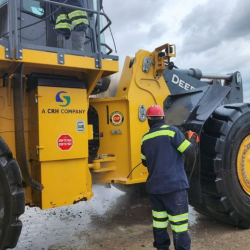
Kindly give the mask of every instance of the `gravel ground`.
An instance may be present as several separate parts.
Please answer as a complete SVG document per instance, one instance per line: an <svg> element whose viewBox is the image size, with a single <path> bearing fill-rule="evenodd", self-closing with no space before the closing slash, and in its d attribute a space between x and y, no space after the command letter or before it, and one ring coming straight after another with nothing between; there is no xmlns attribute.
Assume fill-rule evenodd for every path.
<svg viewBox="0 0 250 250"><path fill-rule="evenodd" d="M151 212L148 198L140 196L139 194L126 194L119 191L114 188L97 187L94 187L95 196L92 200L67 207L57 208L43 211L37 208L26 208L26 213L20 218L23 222L23 228L21 236L15 250L83 250L81 249L96 250L153 250L152 243L152 229ZM199 214L190 207L190 224L189 229L192 241L192 250L208 250L212 249L227 250L233 249L246 250L250 249L250 243L249 230L244 230L228 225L224 223L212 220L205 216ZM174 249L172 244L170 250Z"/></svg>

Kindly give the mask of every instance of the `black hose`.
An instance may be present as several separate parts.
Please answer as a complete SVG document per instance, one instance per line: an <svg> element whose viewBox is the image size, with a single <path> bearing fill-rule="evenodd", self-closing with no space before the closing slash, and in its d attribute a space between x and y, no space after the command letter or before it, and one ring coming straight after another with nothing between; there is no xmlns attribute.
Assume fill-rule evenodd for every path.
<svg viewBox="0 0 250 250"><path fill-rule="evenodd" d="M188 181L189 183L193 174L194 168L195 168L196 160L197 159L196 156L196 154L194 160L193 164L190 175L189 176Z"/></svg>
<svg viewBox="0 0 250 250"><path fill-rule="evenodd" d="M190 182L191 179L193 174L196 162L197 156L196 158L196 154L194 160L192 167L191 172L188 178L188 182ZM142 162L141 162L132 169L127 177L127 180L129 178L132 173Z"/></svg>
<svg viewBox="0 0 250 250"><path fill-rule="evenodd" d="M129 178L132 173L142 162L141 162L132 169L127 177L127 180Z"/></svg>

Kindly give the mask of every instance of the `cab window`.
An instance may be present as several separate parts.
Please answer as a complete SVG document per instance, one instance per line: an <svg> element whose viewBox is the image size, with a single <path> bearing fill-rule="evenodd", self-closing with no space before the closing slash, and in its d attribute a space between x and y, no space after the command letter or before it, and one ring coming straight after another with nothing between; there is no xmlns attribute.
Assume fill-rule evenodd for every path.
<svg viewBox="0 0 250 250"><path fill-rule="evenodd" d="M31 13L37 16L43 16L44 14L44 12L43 3L38 2L40 1L28 0L24 0L23 3L23 10Z"/></svg>
<svg viewBox="0 0 250 250"><path fill-rule="evenodd" d="M0 0L0 6L7 2L7 0Z"/></svg>

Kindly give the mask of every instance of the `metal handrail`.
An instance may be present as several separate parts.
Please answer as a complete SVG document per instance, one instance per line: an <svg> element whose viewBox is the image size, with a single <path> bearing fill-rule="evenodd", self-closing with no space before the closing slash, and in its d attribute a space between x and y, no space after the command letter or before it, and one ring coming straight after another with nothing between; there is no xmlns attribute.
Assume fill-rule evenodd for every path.
<svg viewBox="0 0 250 250"><path fill-rule="evenodd" d="M17 18L17 6L16 1L17 0L13 1L14 17L13 16L14 20L14 35L15 51L15 56L16 60L18 58L18 54L19 46L18 39L17 20L18 16Z"/></svg>
<svg viewBox="0 0 250 250"><path fill-rule="evenodd" d="M98 53L97 55L98 59L97 59L98 61L96 62L100 62L101 60L101 41L100 26L100 4L99 0L97 0L97 16L96 20L97 26L97 43Z"/></svg>
<svg viewBox="0 0 250 250"><path fill-rule="evenodd" d="M55 2L47 0L37 0L40 2L48 3L56 6L60 6L72 9L76 9L85 11L91 13L97 14L97 20L96 24L97 30L97 38L98 36L100 40L101 39L100 36L112 23L108 16L103 12L100 11L100 4L99 0L97 0L97 10L92 10L80 7L78 7L66 4ZM107 22L106 26L101 30L100 29L100 16L104 16L106 18ZM98 46L98 52L101 52L101 47Z"/></svg>
<svg viewBox="0 0 250 250"><path fill-rule="evenodd" d="M109 50L106 54L108 55L112 53L114 51L105 43L101 43L101 46L103 46L107 48Z"/></svg>
<svg viewBox="0 0 250 250"><path fill-rule="evenodd" d="M96 14L96 22L94 26L95 27L95 31L90 27L92 31L93 46L96 60L98 68L101 68L101 59L111 57L109 59L118 60L118 57L116 58L110 55L112 50L107 53L108 54L103 54L101 50L102 43L101 42L101 34L110 26L112 22L106 14L100 10L100 4L99 0L97 0L97 10L93 10L84 8L63 3L56 2L48 0L36 0L39 2L46 3L52 5L64 7L70 9L76 9L84 11L91 13ZM9 49L9 55L5 57L13 60L13 52L12 47L16 48L15 49L15 57L17 60L22 59L20 52L22 48L22 44L18 41L18 30L23 28L22 27L18 28L18 22L17 24L18 17L17 8L17 4L16 0L7 0L8 14L9 38L8 36ZM107 25L101 30L100 23L100 18L101 16L105 17L107 21ZM55 52L58 52L59 48L55 48ZM36 48L35 44L30 46L31 47ZM80 54L78 53L71 53L74 54ZM109 48L107 45L104 46Z"/></svg>
<svg viewBox="0 0 250 250"><path fill-rule="evenodd" d="M100 30L101 35L112 23L112 22L106 14L104 13L105 18L106 16L107 22L106 27L105 25L101 31Z"/></svg>
<svg viewBox="0 0 250 250"><path fill-rule="evenodd" d="M8 46L9 56L10 59L13 59L13 52L12 48L13 42L13 36L12 32L13 30L11 18L12 17L11 13L13 1L9 0L6 2L8 2L7 6L8 14L8 19L9 35L9 42Z"/></svg>

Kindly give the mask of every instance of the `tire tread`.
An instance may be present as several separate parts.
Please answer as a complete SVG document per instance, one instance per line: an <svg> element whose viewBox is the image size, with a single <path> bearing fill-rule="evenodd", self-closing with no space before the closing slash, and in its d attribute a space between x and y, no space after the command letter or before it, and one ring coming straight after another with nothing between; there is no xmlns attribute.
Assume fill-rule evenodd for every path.
<svg viewBox="0 0 250 250"><path fill-rule="evenodd" d="M201 184L203 204L205 207L209 215L215 218L240 227L250 227L250 222L235 210L234 205L230 203L225 185L225 181L222 174L223 169L222 156L226 146L225 139L229 133L230 130L234 124L241 116L250 111L249 105L245 103L240 103L238 104L231 104L218 107L208 119L205 124L201 136Z"/></svg>
<svg viewBox="0 0 250 250"><path fill-rule="evenodd" d="M6 233L1 236L0 246L0 250L4 250L10 248L14 248L16 245L21 232L22 226L22 222L18 219L20 215L24 213L25 205L25 200L24 191L21 185L22 179L20 170L16 160L12 158L12 154L9 148L0 135L0 155L1 159L0 162L0 171L3 175L2 178L3 182L2 184L5 190L4 194L7 198L3 199L7 202L8 209L8 213L6 214L7 218L5 217L7 223L4 224L2 230Z"/></svg>

